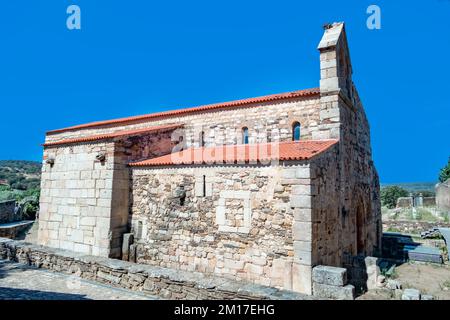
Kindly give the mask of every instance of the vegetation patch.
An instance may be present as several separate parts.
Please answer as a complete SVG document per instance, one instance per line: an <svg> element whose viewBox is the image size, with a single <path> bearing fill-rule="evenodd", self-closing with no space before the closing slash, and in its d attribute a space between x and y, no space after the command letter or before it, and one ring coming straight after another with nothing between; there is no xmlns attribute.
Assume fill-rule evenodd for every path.
<svg viewBox="0 0 450 320"><path fill-rule="evenodd" d="M17 201L21 209L25 219L32 219L38 210L39 206L40 186L41 163L31 161L7 160L0 160L0 201L15 200Z"/></svg>

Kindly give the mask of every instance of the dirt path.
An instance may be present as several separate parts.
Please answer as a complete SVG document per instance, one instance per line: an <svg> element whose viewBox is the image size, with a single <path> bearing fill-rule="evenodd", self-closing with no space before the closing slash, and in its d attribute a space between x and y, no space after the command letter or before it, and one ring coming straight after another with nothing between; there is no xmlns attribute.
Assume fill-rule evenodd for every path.
<svg viewBox="0 0 450 320"><path fill-rule="evenodd" d="M420 263L414 262L416 263L406 263L396 268L398 276L398 280L402 283L403 288L407 288L410 287L418 289L424 294L430 294L441 300L450 300L450 266L446 265L428 264Z"/></svg>

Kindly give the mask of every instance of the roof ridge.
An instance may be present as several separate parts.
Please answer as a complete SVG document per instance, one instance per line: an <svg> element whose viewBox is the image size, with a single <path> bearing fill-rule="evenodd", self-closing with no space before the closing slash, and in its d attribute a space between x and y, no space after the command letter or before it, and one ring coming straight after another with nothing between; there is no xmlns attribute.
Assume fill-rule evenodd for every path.
<svg viewBox="0 0 450 320"><path fill-rule="evenodd" d="M180 109L176 109L154 113L133 116L109 120L92 122L54 130L47 131L47 134L53 134L80 129L96 127L106 125L111 125L142 120L155 118L176 116L182 114L207 111L217 109L232 107L237 107L250 104L288 99L299 97L316 95L320 93L320 88L317 87L313 88L281 93L249 98L239 99L226 102L215 103Z"/></svg>
<svg viewBox="0 0 450 320"><path fill-rule="evenodd" d="M219 164L228 163L228 161L244 161L283 160L307 160L318 154L325 151L340 141L336 139L324 139L322 140L283 141L277 142L249 144L229 145L225 145L206 147L191 147L187 149L174 152L165 155L130 163L127 165L134 167L175 165L179 164L184 165L196 164L215 163ZM223 152L218 153L220 157L216 158L217 153L204 153L210 150L218 150L225 151L226 148L232 149L232 158L225 158ZM266 154L261 155L259 151L267 145L271 146ZM272 152L273 147L280 147L275 154ZM257 150L258 152L250 154L252 148ZM316 144L315 148L309 148L306 146ZM295 144L304 148L292 148ZM229 152L225 152L226 156L230 156ZM172 156L180 157L174 160ZM244 154L238 152L244 150ZM194 157L200 155L199 159Z"/></svg>
<svg viewBox="0 0 450 320"><path fill-rule="evenodd" d="M178 124L170 124L150 127L137 129L133 130L127 129L129 130L120 130L115 132L95 135L77 138L66 139L58 141L44 143L42 146L46 147L67 144L79 143L84 142L89 142L103 140L130 135L133 135L161 130L183 127L185 125L182 123Z"/></svg>

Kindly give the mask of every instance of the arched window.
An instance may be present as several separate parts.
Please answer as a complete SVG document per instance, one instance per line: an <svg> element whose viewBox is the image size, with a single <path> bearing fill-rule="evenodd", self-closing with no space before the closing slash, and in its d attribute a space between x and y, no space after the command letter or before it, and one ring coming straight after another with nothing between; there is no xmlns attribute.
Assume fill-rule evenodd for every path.
<svg viewBox="0 0 450 320"><path fill-rule="evenodd" d="M300 123L296 121L292 125L292 141L299 141L300 139Z"/></svg>
<svg viewBox="0 0 450 320"><path fill-rule="evenodd" d="M243 127L242 130L242 143L244 144L248 144L249 142L248 129L247 127Z"/></svg>

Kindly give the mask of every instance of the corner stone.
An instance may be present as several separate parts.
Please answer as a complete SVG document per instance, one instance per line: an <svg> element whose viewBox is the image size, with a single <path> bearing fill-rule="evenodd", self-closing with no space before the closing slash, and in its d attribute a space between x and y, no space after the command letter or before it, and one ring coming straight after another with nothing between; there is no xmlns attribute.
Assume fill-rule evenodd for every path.
<svg viewBox="0 0 450 320"><path fill-rule="evenodd" d="M421 296L420 291L416 289L405 289L402 296L402 300L420 300Z"/></svg>
<svg viewBox="0 0 450 320"><path fill-rule="evenodd" d="M335 286L342 286L346 285L347 281L347 270L344 268L333 267L327 266L316 266L313 270L312 276L315 283L330 285Z"/></svg>

